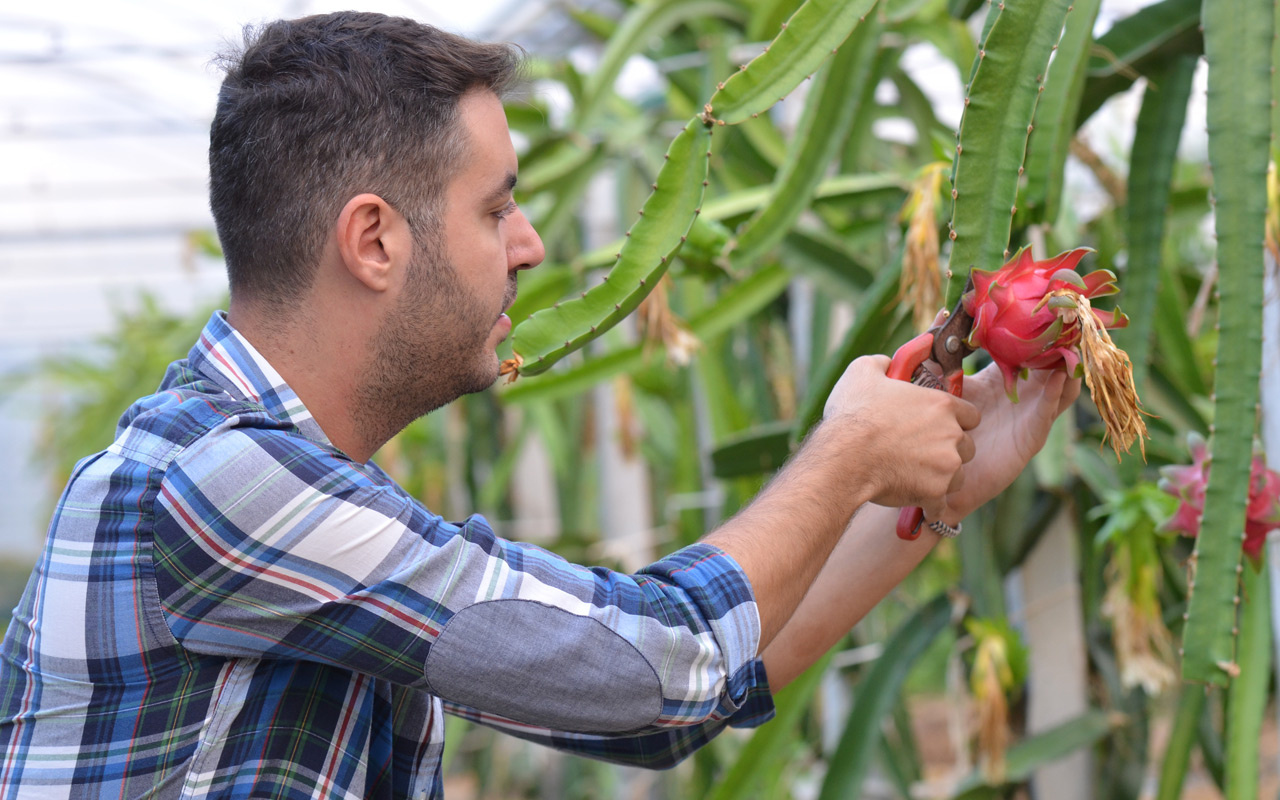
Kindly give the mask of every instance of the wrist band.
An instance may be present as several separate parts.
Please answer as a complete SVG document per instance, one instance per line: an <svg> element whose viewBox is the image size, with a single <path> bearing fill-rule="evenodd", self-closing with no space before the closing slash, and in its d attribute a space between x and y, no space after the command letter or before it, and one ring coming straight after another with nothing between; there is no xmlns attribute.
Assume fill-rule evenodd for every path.
<svg viewBox="0 0 1280 800"><path fill-rule="evenodd" d="M941 520L930 522L927 526L943 538L953 538L959 535L962 531L962 522L953 527Z"/></svg>

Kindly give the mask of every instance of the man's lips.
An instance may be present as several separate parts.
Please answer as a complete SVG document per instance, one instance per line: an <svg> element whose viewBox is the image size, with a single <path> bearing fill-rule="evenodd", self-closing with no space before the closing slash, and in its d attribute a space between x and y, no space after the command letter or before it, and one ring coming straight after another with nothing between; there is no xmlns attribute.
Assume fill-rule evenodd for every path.
<svg viewBox="0 0 1280 800"><path fill-rule="evenodd" d="M504 296L502 310L494 324L503 328L503 339L510 331L513 323L507 313L514 304L518 293L515 279L512 277L508 284L507 292Z"/></svg>

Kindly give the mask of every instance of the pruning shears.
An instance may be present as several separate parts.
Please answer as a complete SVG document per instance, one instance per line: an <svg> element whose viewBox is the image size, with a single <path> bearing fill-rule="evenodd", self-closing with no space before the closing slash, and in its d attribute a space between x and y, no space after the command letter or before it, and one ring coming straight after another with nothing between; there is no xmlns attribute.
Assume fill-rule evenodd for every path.
<svg viewBox="0 0 1280 800"><path fill-rule="evenodd" d="M961 299L942 323L917 336L900 347L893 356L887 371L888 377L926 387L943 390L961 398L963 390L963 359L975 350L966 343L974 322ZM902 508L896 527L898 538L913 540L919 536L923 520L923 510L919 508ZM961 295L973 290L971 277ZM928 362L933 362L937 369L932 368Z"/></svg>

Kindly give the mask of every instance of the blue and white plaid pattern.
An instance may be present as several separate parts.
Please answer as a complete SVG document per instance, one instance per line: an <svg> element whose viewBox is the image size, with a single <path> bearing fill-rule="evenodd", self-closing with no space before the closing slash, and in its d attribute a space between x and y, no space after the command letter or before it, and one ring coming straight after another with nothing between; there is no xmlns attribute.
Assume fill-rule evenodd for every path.
<svg viewBox="0 0 1280 800"><path fill-rule="evenodd" d="M186 360L172 364L159 391L125 412L112 447L78 464L53 516L47 543L0 649L0 797L177 797L378 798L439 797L445 710L584 756L650 766L669 766L710 739L725 725L758 725L772 716L772 701L757 650L760 624L750 587L737 564L716 547L692 545L632 576L574 565L543 549L499 539L481 516L452 524L430 513L373 464L357 464L333 447L298 398L264 359L217 313ZM601 625L643 657L661 689L653 723L615 735L555 731L534 717L519 721L435 695L428 660L442 631L459 612L490 600L525 601ZM571 682L584 653L563 652L546 669L564 671ZM498 672L493 691L518 693ZM488 665L474 665L482 682Z"/></svg>

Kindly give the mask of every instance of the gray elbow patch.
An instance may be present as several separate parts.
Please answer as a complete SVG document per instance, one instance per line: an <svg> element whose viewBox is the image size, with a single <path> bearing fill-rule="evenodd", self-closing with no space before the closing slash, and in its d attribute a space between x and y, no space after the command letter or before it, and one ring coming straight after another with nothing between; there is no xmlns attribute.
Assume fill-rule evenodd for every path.
<svg viewBox="0 0 1280 800"><path fill-rule="evenodd" d="M426 676L433 691L443 698L528 724L583 733L619 733L644 727L656 721L662 710L661 684L653 667L629 641L596 620L531 600L492 600L464 608L450 619L431 648L426 662Z"/></svg>

